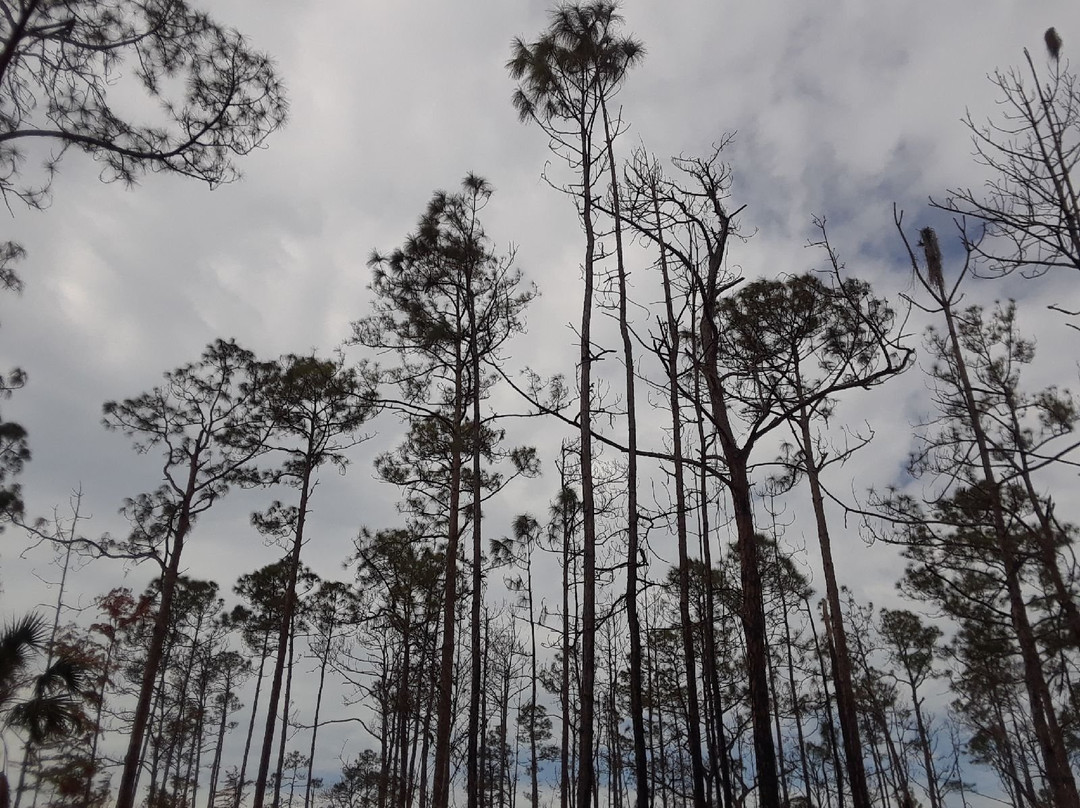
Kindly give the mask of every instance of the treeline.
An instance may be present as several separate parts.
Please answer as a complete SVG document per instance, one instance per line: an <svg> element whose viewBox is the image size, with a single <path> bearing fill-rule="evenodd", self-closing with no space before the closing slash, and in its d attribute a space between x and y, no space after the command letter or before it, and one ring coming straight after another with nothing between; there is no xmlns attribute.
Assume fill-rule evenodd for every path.
<svg viewBox="0 0 1080 808"><path fill-rule="evenodd" d="M508 66L521 119L544 133L557 163L547 178L568 196L580 221L583 289L576 371L548 379L506 365L507 346L522 333L534 289L483 229L492 186L470 173L455 192L437 192L399 248L371 254L373 304L336 355L263 358L222 339L147 393L104 404L105 425L161 461L162 478L123 504L130 531L125 537L87 537L77 496L70 515L33 523L11 478L29 457L25 431L5 423L5 513L33 539L58 548L61 579L54 616L15 619L0 638L0 701L9 759L0 805L297 806L471 808L630 806L965 806L996 798L1015 806L1079 808L1076 670L1080 636L1074 527L1056 505L1070 500L1077 401L1063 388L1032 389L1022 377L1036 355L1009 302L988 309L963 303L975 275L1080 270L1080 207L1072 176L1080 141L1080 95L1053 28L1045 36L1050 60L994 75L1003 109L997 122L969 125L989 179L985 192L951 190L938 207L956 216L958 237L908 228L896 213L896 244L915 280L912 294L890 302L847 270L822 221L815 221L819 271L743 270L738 251L749 235L724 137L709 154L662 163L643 148L620 152L625 123L617 95L646 54L610 2L557 6L538 38L513 42ZM900 486L847 503L833 492L838 469L873 437L865 422L844 422L854 397L864 406L916 370L914 340L904 331L913 306L932 324L921 343L930 418L918 425L905 479L921 479L926 497ZM320 471L345 468L378 422L402 425L397 444L374 459L376 476L400 490L398 525L359 527L341 580L322 580L304 565ZM279 496L250 521L281 559L229 582L188 577L185 551L206 514L234 488L264 488ZM913 609L876 609L846 590L834 564L852 519L906 559L898 584ZM83 555L157 565L154 583L143 593L118 588L96 599L93 619L65 626L64 598L73 562ZM511 445L508 415L495 401L519 401L513 414L564 423L566 437L542 478L537 448ZM520 477L551 492L549 508L496 526L484 510L509 510ZM334 765L319 736L339 721L356 722L365 750ZM131 149L118 142L118 169L133 171ZM821 566L825 591L814 592L806 571ZM159 167L184 172L162 146ZM793 548L793 527L817 546Z"/></svg>

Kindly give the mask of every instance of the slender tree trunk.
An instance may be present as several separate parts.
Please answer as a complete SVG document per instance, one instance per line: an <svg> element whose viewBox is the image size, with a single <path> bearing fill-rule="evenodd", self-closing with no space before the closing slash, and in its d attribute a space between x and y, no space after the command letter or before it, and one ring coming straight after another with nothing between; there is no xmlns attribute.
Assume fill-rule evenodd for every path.
<svg viewBox="0 0 1080 808"><path fill-rule="evenodd" d="M188 787L190 786L190 801L185 800L191 805L195 805L198 797L198 790L202 761L203 738L206 731L205 719L206 715L207 684L205 668L200 683L198 711L198 716L194 733L192 749L190 756L185 785L185 799Z"/></svg>
<svg viewBox="0 0 1080 808"><path fill-rule="evenodd" d="M478 760L483 762L482 770L478 767L476 786L477 792L476 798L478 808L489 808L489 802L488 797L490 789L490 759L487 746L488 708L489 656L490 646L489 641L490 619L485 612L483 637L481 644L481 677L477 691L481 697L479 707L478 725L477 730L479 737L479 753Z"/></svg>
<svg viewBox="0 0 1080 808"><path fill-rule="evenodd" d="M233 808L239 808L242 800L245 783L246 771L250 749L253 736L263 679L265 663L267 658L270 633L269 627L264 631L262 648L260 654L260 659L252 705L252 709L240 768L239 770Z"/></svg>
<svg viewBox="0 0 1080 808"><path fill-rule="evenodd" d="M705 808L705 770L702 758L700 728L701 722L697 684L697 656L694 646L694 626L690 611L690 560L688 550L687 507L683 469L682 426L679 405L679 363L680 333L673 306L673 298L665 250L661 248L661 263L666 313L666 361L668 376L668 392L672 429L671 433L679 568L679 605L684 671L687 691L687 713L693 800L694 808ZM651 187L653 208L659 235L661 223L655 183ZM711 570L705 569L703 585L708 590ZM624 332L624 344L629 351L629 328ZM648 801L643 802L639 793L638 808L648 808ZM625 300L621 300L621 317L625 318ZM633 668L631 668L631 698L633 699ZM640 695L637 707L632 704L632 710L640 711ZM630 457L636 472L636 461L632 452ZM632 383L632 374L628 372L628 384ZM634 633L631 629L631 641L633 649ZM638 765L646 765L643 758ZM637 683L640 689L640 672Z"/></svg>
<svg viewBox="0 0 1080 808"><path fill-rule="evenodd" d="M212 763L210 780L208 790L207 808L214 808L214 801L216 796L226 729L228 724L229 704L232 694L232 670L226 672L222 699L221 716L219 724L214 758Z"/></svg>
<svg viewBox="0 0 1080 808"><path fill-rule="evenodd" d="M334 620L332 616L327 628L324 652L320 660L320 666L319 681L314 712L306 780L304 802L305 808L311 808L312 802L312 778L321 707L325 681L325 676L331 649L331 645L333 638Z"/></svg>
<svg viewBox="0 0 1080 808"><path fill-rule="evenodd" d="M625 389L627 416L627 545L626 608L630 648L629 661L629 689L631 720L634 748L634 766L637 780L636 801L637 808L649 808L651 802L648 788L647 761L642 698L642 662L640 626L637 598L640 533L637 490L638 482L637 425L634 356L627 311L628 295L622 228L621 200L613 145L614 135L612 131L606 103L601 99L609 177L611 187L618 285L618 317L625 374ZM681 467L676 463L676 473L681 475Z"/></svg>
<svg viewBox="0 0 1080 808"><path fill-rule="evenodd" d="M419 788L420 795L419 804L420 808L427 808L433 796L429 793L428 786L429 770L428 761L430 754L430 746L432 739L431 727L433 715L433 711L429 709L425 711L422 735L423 739L420 757L422 764L420 775ZM438 689L435 675L436 671L432 670L431 694L437 696ZM438 640L438 631L436 630L432 645Z"/></svg>
<svg viewBox="0 0 1080 808"><path fill-rule="evenodd" d="M937 775L934 765L930 739L922 711L922 701L918 696L913 676L909 682L912 694L912 702L916 720L916 726L925 769L927 777L927 790L932 808L941 808L941 800L938 788Z"/></svg>
<svg viewBox="0 0 1080 808"><path fill-rule="evenodd" d="M282 700L281 721L281 734L278 740L278 753L275 771L272 808L279 808L282 789L290 720L291 702L291 692L295 655L296 615L296 609L294 608L289 629L288 650L288 658L285 673L285 686Z"/></svg>
<svg viewBox="0 0 1080 808"><path fill-rule="evenodd" d="M399 782L394 775L397 764L399 747L396 741L400 734L397 730L396 710L395 706L396 700L389 695L391 682L401 678L400 666L390 662L384 670L382 677L379 700L382 707L380 726L380 770L379 775L380 795L377 803L384 808L397 804L399 791Z"/></svg>
<svg viewBox="0 0 1080 808"><path fill-rule="evenodd" d="M154 685L160 667L171 617L172 604L179 575L181 554L191 521L191 499L194 495L196 481L197 465L193 461L189 466L189 472L187 488L180 505L177 526L167 564L161 579L161 597L151 636L142 678L118 792L116 808L134 808L141 765L141 752L148 722L155 689Z"/></svg>
<svg viewBox="0 0 1080 808"><path fill-rule="evenodd" d="M94 776L97 772L97 755L101 729L105 694L111 672L112 657L116 644L115 625L108 645L102 671L101 685L97 693L97 699L89 758L88 773L84 790L84 804L90 805L93 789L93 782Z"/></svg>
<svg viewBox="0 0 1080 808"><path fill-rule="evenodd" d="M662 808L668 808L670 799L670 792L667 771L667 764L668 760L665 730L665 712L662 706L657 709L656 719L658 738L658 743L654 743L654 751L657 773L660 785L659 792ZM650 668L654 673L650 703L657 702L660 691L659 676L659 661L653 651L652 645L650 642L649 651L652 661ZM651 791L655 794L658 790L654 787Z"/></svg>
<svg viewBox="0 0 1080 808"><path fill-rule="evenodd" d="M473 268L471 264L466 267L466 289L469 323L469 356L471 377L471 410L472 422L471 459L472 481L471 487L472 555L471 644L471 664L469 722L467 749L467 808L478 807L480 777L477 745L479 730L481 663L481 608L483 600L481 478L481 458L482 430L480 404L481 391L479 335L472 272Z"/></svg>
<svg viewBox="0 0 1080 808"><path fill-rule="evenodd" d="M287 658L291 651L290 637L297 600L297 588L300 566L300 559L310 492L312 468L308 463L304 469L301 481L299 508L293 546L290 558L290 579L285 594L285 598L278 635L278 645L273 677L267 707L267 715L258 773L253 798L253 808L263 808L277 719L277 711L280 700ZM286 719L288 707L286 703Z"/></svg>
<svg viewBox="0 0 1080 808"><path fill-rule="evenodd" d="M527 568L527 588L530 624L530 653L531 665L530 688L531 708L529 729L530 733L530 760L531 764L530 783L531 804L532 808L539 808L539 781L537 740L536 735L538 682L536 624L535 620L533 586L531 567L531 547L530 545Z"/></svg>
<svg viewBox="0 0 1080 808"><path fill-rule="evenodd" d="M193 731L189 732L187 716L190 702L188 692L195 667L196 656L203 641L200 636L204 614L200 613L193 631L190 650L184 666L184 673L177 697L177 718L179 725L175 740L170 752L171 757L175 752L174 795L181 800L186 801L193 754L190 749L185 755L185 742L194 736L193 745L198 743L198 723ZM202 708L197 695L195 699L196 713ZM185 774L180 773L185 766Z"/></svg>
<svg viewBox="0 0 1080 808"><path fill-rule="evenodd" d="M892 808L892 799L886 778L885 764L882 758L879 746L873 739L873 733L864 733L864 737L872 738L868 744L873 762L875 766L879 794L882 802L883 808Z"/></svg>
<svg viewBox="0 0 1080 808"><path fill-rule="evenodd" d="M715 427L727 468L727 480L736 526L742 590L742 617L748 665L749 694L760 805L764 808L780 808L781 800L777 775L776 753L772 735L768 686L767 663L764 641L766 628L759 554L753 516L748 465L750 446L739 446L730 422L727 399L719 369L719 352L715 295L719 292L713 279L718 273L722 250L711 255L709 271L711 289L703 296L699 328L703 358L699 368L705 378Z"/></svg>
<svg viewBox="0 0 1080 808"><path fill-rule="evenodd" d="M812 610L808 601L804 601L814 640L815 652L819 662L819 667L825 701L824 707L826 719L825 723L831 752L838 797L838 805L843 808L844 802L844 789L842 769L839 758L839 750L833 718L832 699L828 685L829 677L825 666L826 652L820 645Z"/></svg>
<svg viewBox="0 0 1080 808"><path fill-rule="evenodd" d="M409 775L409 746L406 740L408 733L408 720L410 708L409 679L411 672L411 618L407 611L403 633L402 669L398 684L399 761L399 771L398 808L407 808L409 791L408 787Z"/></svg>
<svg viewBox="0 0 1080 808"><path fill-rule="evenodd" d="M52 666L55 643L59 630L64 597L76 531L82 494L80 489L76 495L76 501L73 507L73 516L70 533L65 543L65 551L61 577L58 588L56 603L54 609L54 617L46 650L45 670ZM32 743L29 736L25 742L23 756L14 804L14 808L19 808L23 792L26 773L32 757ZM36 808L41 782L39 777L35 782L32 806ZM64 539L59 523L56 523L57 539Z"/></svg>
<svg viewBox="0 0 1080 808"><path fill-rule="evenodd" d="M951 304L945 297L943 283L939 288L939 299L946 322L953 360L969 421L978 450L982 474L990 495L990 509L1004 571L1011 616L1021 654L1033 725L1045 766L1048 784L1058 808L1080 808L1080 797L1066 752L1066 748L1044 673L1033 631L1028 617L1021 586L1021 574L1015 539L1006 525L1001 499L1000 485L993 468L993 462L961 348ZM928 249L928 263L932 260Z"/></svg>
<svg viewBox="0 0 1080 808"><path fill-rule="evenodd" d="M706 571L704 640L705 654L703 669L714 706L715 735L717 750L709 757L714 779L719 779L723 800L723 808L734 808L734 795L724 722L724 707L716 661L718 657L715 629L716 617L714 588L712 584L712 562L710 544L710 528L708 490L708 477L705 460L708 446L705 434L704 396L702 395L700 374L694 374L693 383L700 466L698 480L700 491L699 518L703 564ZM690 330L692 355L699 355L698 331ZM658 202L653 185L653 203L658 225L660 221ZM666 249L661 239L662 269L666 267Z"/></svg>
<svg viewBox="0 0 1080 808"><path fill-rule="evenodd" d="M806 800L811 801L811 784L803 728L801 703L795 681L793 653L793 641L790 626L789 611L786 598L787 594L785 589L782 585L779 590L782 615L783 619L789 691L792 704L793 717L795 721L800 765ZM774 543L775 562L779 570L780 562L779 543Z"/></svg>
<svg viewBox="0 0 1080 808"><path fill-rule="evenodd" d="M462 468L461 451L454 451L450 459L449 504L444 592L443 621L435 744L435 753L433 787L433 808L449 808L450 782L450 759L452 736L456 614L457 604L457 565L460 535L460 503ZM455 434L460 436L463 418L464 394L461 365L459 360L456 370L455 389L453 409L453 427Z"/></svg>
<svg viewBox="0 0 1080 808"><path fill-rule="evenodd" d="M564 472L560 490L560 500L562 511L563 546L562 551L562 660L560 683L560 703L562 715L560 753L560 808L568 808L571 798L570 757L570 659L571 651L570 618L571 544L574 516L571 505L567 500L568 488Z"/></svg>
<svg viewBox="0 0 1080 808"><path fill-rule="evenodd" d="M911 793L909 780L899 751L896 746L889 726L884 707L877 698L872 688L868 686L871 702L869 711L878 725L884 740L894 774L894 780L897 786L898 794L898 801L903 805L914 805L914 799ZM866 652L858 633L853 634L856 650L856 658L860 663L868 683L873 683L874 677L867 660Z"/></svg>
<svg viewBox="0 0 1080 808"><path fill-rule="evenodd" d="M833 559L831 540L824 508L824 499L820 483L820 472L810 429L810 415L804 407L799 414L798 425L804 468L810 488L826 586L831 635L835 650L834 679L839 720L844 749L847 773L852 792L853 808L870 808L870 799L867 784L852 681L850 659L840 603L839 589Z"/></svg>
<svg viewBox="0 0 1080 808"><path fill-rule="evenodd" d="M503 671L501 698L498 706L500 711L499 715L498 736L499 746L497 751L499 756L500 766L499 803L499 808L507 808L507 796L510 784L510 767L506 752L508 748L508 722L510 698L511 671L509 658Z"/></svg>
<svg viewBox="0 0 1080 808"><path fill-rule="evenodd" d="M779 750L778 761L778 770L782 797L784 806L789 805L790 801L783 751L784 747L781 725L779 703L777 695L776 675L776 666L772 657L770 643L766 637L766 651L768 663L769 684L771 699L774 706L773 715L777 749Z"/></svg>
<svg viewBox="0 0 1080 808"><path fill-rule="evenodd" d="M591 145L589 141L589 130L583 109L580 130L581 177L582 181L582 220L586 238L584 261L584 288L580 336L579 401L580 451L583 532L582 549L581 680L579 694L579 745L576 808L590 808L595 779L593 761L595 694L596 568L596 537L592 434L592 362L591 325L594 289L595 234L593 216Z"/></svg>

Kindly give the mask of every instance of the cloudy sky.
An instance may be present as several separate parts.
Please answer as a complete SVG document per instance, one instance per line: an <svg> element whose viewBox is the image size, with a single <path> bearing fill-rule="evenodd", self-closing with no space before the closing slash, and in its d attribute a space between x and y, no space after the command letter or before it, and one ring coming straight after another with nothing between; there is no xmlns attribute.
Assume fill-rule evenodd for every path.
<svg viewBox="0 0 1080 808"><path fill-rule="evenodd" d="M497 190L484 218L488 233L540 289L528 315L529 333L508 350L511 366L572 374L581 244L572 206L540 177L551 156L541 131L518 123L505 66L512 37L534 38L545 25L546 2L341 2L337 0L216 0L212 13L275 58L292 102L289 125L241 163L244 180L212 192L183 177L148 176L134 189L97 182L99 166L74 151L64 158L47 211L12 208L4 234L27 247L24 295L0 300L0 364L26 368L31 382L6 405L3 414L29 428L34 457L23 478L30 513L48 515L81 485L87 534L125 531L116 511L123 498L158 485L156 458L136 456L122 436L100 426L101 402L149 390L166 370L193 360L216 337L232 337L262 355L335 349L370 305L366 259L373 248L392 249L410 231L434 189L454 189L469 170L487 178ZM854 0L746 3L627 1L625 28L646 43L647 59L628 79L620 99L630 129L620 145L624 154L641 142L658 157L702 154L726 132L738 133L728 157L735 170L734 203L748 205L741 222L754 236L731 259L749 276L803 271L821 263L806 247L813 215L828 217L831 238L853 274L870 279L889 296L908 288L909 274L891 219L895 201L915 226L933 222L946 237L949 220L926 211L927 196L983 181L961 118L967 108L978 121L993 112L995 95L987 73L1019 63L1026 45L1042 63L1042 31L1055 24L1065 39L1065 55L1080 38L1080 17L1072 0L954 0L948 3L871 3ZM392 527L396 493L374 479L370 460L395 440L393 421L379 422L380 436L356 451L346 479L328 472L315 502L313 546L307 560L320 574L334 578L359 526ZM872 422L879 434L872 452L850 464L833 486L845 491L896 480L926 396L922 380L912 373L893 393L861 398L845 417ZM227 591L237 576L277 557L247 525L247 514L270 496L243 493L216 518L201 522L187 555L189 575L216 578ZM49 577L46 553L19 560L24 537L10 529L0 539L3 610L9 614L54 597L30 571ZM864 547L852 526L839 574L864 599L890 598L898 566L886 548ZM87 598L120 584L141 588L150 572L100 560L81 573L78 586ZM984 282L970 291L972 301L1012 295L1045 300L1062 293L1052 280ZM542 513L556 483L550 478L517 486L514 505ZM514 439L555 447L566 430L553 423L528 421ZM1066 339L1064 325L1044 315L1037 299L1023 314L1052 341ZM491 534L508 529L491 514Z"/></svg>

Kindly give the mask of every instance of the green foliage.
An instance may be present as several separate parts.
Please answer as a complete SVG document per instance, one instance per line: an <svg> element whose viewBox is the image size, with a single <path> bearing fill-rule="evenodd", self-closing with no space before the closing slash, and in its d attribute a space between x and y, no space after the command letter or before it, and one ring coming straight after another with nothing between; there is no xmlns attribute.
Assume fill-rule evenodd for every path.
<svg viewBox="0 0 1080 808"><path fill-rule="evenodd" d="M887 644L890 656L896 666L905 673L907 681L915 688L934 675L934 665L938 650L937 646L944 633L937 626L925 624L919 616L912 611L882 609L879 614L879 623L881 635Z"/></svg>
<svg viewBox="0 0 1080 808"><path fill-rule="evenodd" d="M483 498L506 484L506 478L489 466L509 458L516 474L533 475L539 470L534 451L521 448L505 450L500 445L505 433L488 418L474 424L470 404L486 396L495 379L501 348L509 338L524 329L524 310L535 292L522 286L521 273L513 268L513 256L496 256L479 218L493 192L488 182L468 174L459 193L436 192L406 243L388 255L374 254L368 264L374 269L372 288L376 295L371 315L353 324L354 342L396 355L397 365L379 368L380 382L398 387L399 399L382 393L384 405L399 411L409 426L403 443L375 459L379 477L404 488L405 496L401 509L409 514L419 532L432 536L445 535L451 502L465 490ZM476 450L485 464L477 481L464 460ZM460 489L453 491L450 481L455 476Z"/></svg>
<svg viewBox="0 0 1080 808"><path fill-rule="evenodd" d="M82 692L85 669L78 661L65 654L48 654L48 630L44 618L36 614L29 614L6 625L0 633L0 729L4 734L11 729L23 731L33 745L73 733L83 726L85 721L82 706ZM43 656L47 657L46 665L38 672L33 669L34 661Z"/></svg>
<svg viewBox="0 0 1080 808"><path fill-rule="evenodd" d="M345 366L343 358L325 360L312 356L286 355L278 361L263 366L264 379L261 392L266 422L273 426L267 448L285 456L279 466L264 473L263 481L300 486L308 473L326 463L331 463L343 474L348 461L344 451L367 438L358 432L375 411L373 381L363 370Z"/></svg>
<svg viewBox="0 0 1080 808"><path fill-rule="evenodd" d="M1036 359L1034 342L1019 335L1014 300L987 310L975 305L955 314L957 340L972 382L976 408L980 414L980 424L997 463L1005 467L1005 475L1010 477L1025 468L1030 474L1061 458L1074 447L1068 440L1080 416L1080 406L1070 390L1052 386L1030 394L1022 386L1022 371ZM934 382L934 401L940 414L921 435L921 445L910 460L913 473L931 472L969 484L979 479L982 470L970 451L975 439L948 333L932 328L927 331L926 343L933 361L930 372Z"/></svg>
<svg viewBox="0 0 1080 808"><path fill-rule="evenodd" d="M164 484L152 492L139 495L125 502L124 511L133 527L126 543L110 542L105 551L157 558L163 565L178 535L182 541L195 518L222 498L233 484L250 485L261 479L251 461L264 452L272 424L262 407L267 369L255 361L254 355L231 341L218 340L208 346L199 360L165 373L165 383L135 398L108 402L104 406L104 427L129 435L136 451L143 454L155 449L162 453Z"/></svg>
<svg viewBox="0 0 1080 808"><path fill-rule="evenodd" d="M371 749L362 751L353 761L343 766L341 779L321 792L329 808L377 808L380 789L380 783L385 779L381 772L377 753Z"/></svg>
<svg viewBox="0 0 1080 808"><path fill-rule="evenodd" d="M628 70L644 58L645 49L641 42L631 37L616 34L622 22L617 3L598 1L581 4L560 3L550 13L550 26L536 42L529 44L517 37L512 44L512 59L506 64L512 78L521 82L513 97L513 103L523 121L533 119L549 123L555 119L586 120L590 102L614 94Z"/></svg>
<svg viewBox="0 0 1080 808"><path fill-rule="evenodd" d="M913 352L901 346L894 332L895 314L885 300L874 296L868 283L854 279L840 278L838 268L831 284L812 274L757 280L740 287L736 294L723 298L717 305L720 327L718 359L728 371L726 390L739 404L756 433L770 427L774 421L789 418L804 411L829 416L833 396L845 389L872 386L908 367Z"/></svg>
<svg viewBox="0 0 1080 808"><path fill-rule="evenodd" d="M270 58L250 49L243 37L180 0L118 1L75 0L71 2L26 2L12 8L0 21L0 35L5 42L0 67L0 196L17 196L33 207L46 203L48 185L64 152L72 146L93 156L102 166L101 179L133 183L145 171L165 171L194 177L215 186L237 177L232 157L250 152L284 122L288 104ZM135 84L163 111L163 125L144 125L128 119L108 100L127 66L127 84ZM44 138L55 144L42 185L22 182L23 156L19 144ZM183 88L182 94L169 92L172 87Z"/></svg>

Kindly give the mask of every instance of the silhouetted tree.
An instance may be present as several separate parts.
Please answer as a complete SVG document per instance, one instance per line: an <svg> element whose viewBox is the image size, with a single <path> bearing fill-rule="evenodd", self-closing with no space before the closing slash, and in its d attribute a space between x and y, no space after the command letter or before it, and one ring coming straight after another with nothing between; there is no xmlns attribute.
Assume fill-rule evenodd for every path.
<svg viewBox="0 0 1080 808"><path fill-rule="evenodd" d="M644 48L637 39L619 34L622 18L615 3L596 0L582 4L559 3L550 13L550 25L534 43L515 38L508 67L512 78L521 81L513 99L522 121L534 121L549 135L551 148L568 162L579 177L566 191L575 198L586 239L583 264L584 281L578 386L583 528L582 676L580 698L579 770L577 808L589 808L594 786L592 755L594 732L596 592L596 533L593 482L592 411L593 404L592 365L596 358L591 325L597 253L595 220L597 185L601 179L603 160L610 159L612 130L606 104L616 95L628 70L643 58ZM646 792L640 796L639 808L649 805Z"/></svg>
<svg viewBox="0 0 1080 808"><path fill-rule="evenodd" d="M993 71L989 78L999 92L998 114L984 124L977 123L969 112L964 121L971 133L976 160L989 171L981 189L957 188L949 190L943 202L932 203L948 212L984 223L988 239L972 235L968 243L984 267L995 274L1020 270L1037 275L1059 266L1080 270L1080 199L1076 169L1076 144L1080 129L1080 86L1067 60L1057 58L1062 41L1053 27L1044 36L1051 56L1045 74L1037 68L1030 52L1024 48L1025 66Z"/></svg>
<svg viewBox="0 0 1080 808"><path fill-rule="evenodd" d="M35 208L45 203L48 185L64 152L74 146L102 162L102 179L132 183L145 171L166 171L191 176L214 186L237 177L232 157L248 153L284 122L287 108L282 86L268 57L250 49L242 36L180 0L123 0L107 4L84 0L58 4L41 0L20 0L9 5L0 23L0 196L16 196ZM130 68L130 78L164 113L166 123L143 124L127 119L109 99L125 62ZM54 145L41 186L24 183L22 145L44 140ZM184 88L179 98L169 93L172 87Z"/></svg>
<svg viewBox="0 0 1080 808"><path fill-rule="evenodd" d="M9 623L0 630L0 737L15 729L25 732L32 745L38 745L51 738L61 737L77 730L85 723L82 704L83 668L68 655L56 654L39 672L33 669L35 658L48 653L48 623L41 615L30 614ZM0 808L9 808L10 794L6 773L0 770Z"/></svg>
<svg viewBox="0 0 1080 808"><path fill-rule="evenodd" d="M253 355L233 342L219 340L207 347L199 361L166 373L164 384L134 399L104 404L105 426L131 436L136 451L162 450L164 483L152 493L140 495L125 504L125 511L134 528L127 542L101 547L106 554L138 559L151 559L161 567L161 586L156 619L149 644L120 784L117 808L132 808L135 800L143 742L172 613L172 603L181 568L182 553L196 517L212 507L234 483L253 482L257 475L250 462L263 451L270 425L258 405L266 371L256 363Z"/></svg>
<svg viewBox="0 0 1080 808"><path fill-rule="evenodd" d="M291 537L288 560L289 578L286 584L277 644L277 656L268 700L266 726L253 800L254 808L263 808L279 701L297 605L296 588L300 573L300 554L306 541L305 527L319 468L329 462L343 472L348 462L343 452L367 438L359 432L373 412L372 395L367 383L356 370L345 367L341 361L321 360L313 356L285 356L269 370L266 391L267 420L275 426L265 446L272 452L284 458L281 465L267 472L270 481L296 488L299 502L293 508L276 501L265 514L256 514L252 518L261 529Z"/></svg>
<svg viewBox="0 0 1080 808"><path fill-rule="evenodd" d="M942 254L934 229L926 227L919 232L924 261L920 262L905 236L904 240L915 276L931 300L928 310L941 314L946 329L938 338L931 332L929 345L939 363L932 372L937 383L936 396L940 417L937 433L927 436L928 448L923 452L927 457L956 461L947 465L931 462L926 468L966 484L984 500L997 561L1001 564L1010 620L1022 660L1031 718L1045 768L1047 783L1056 804L1062 808L1080 807L1080 799L1038 647L1035 631L1024 600L1023 571L1025 556L1016 531L1010 525L1008 494L988 433L988 416L980 401L981 391L976 385L978 365L969 369L970 354L965 345L965 336L971 325L956 308L961 283L970 269L971 250L952 284L945 281ZM895 221L903 237L901 216Z"/></svg>
<svg viewBox="0 0 1080 808"><path fill-rule="evenodd" d="M495 255L479 218L493 191L481 177L469 174L458 193L436 192L406 245L386 256L375 253L369 262L374 268L375 313L354 324L354 342L397 353L402 364L386 371L384 380L399 387L401 399L383 401L403 414L410 426L404 443L375 461L381 477L404 488L407 498L401 509L410 515L418 531L447 544L433 795L435 808L445 808L449 797L453 677L460 541L467 524L472 526L472 606L470 727L477 723L479 699L479 610L482 594L481 503L509 481L489 467L502 458L511 460L515 475L536 473L537 467L533 450L500 448L503 433L480 409L492 382L488 369L499 364L501 346L523 328L522 314L533 293L520 285L522 275L512 267L512 258ZM466 771L473 787L478 776L477 733L469 733ZM463 493L472 496L467 508L462 505Z"/></svg>

